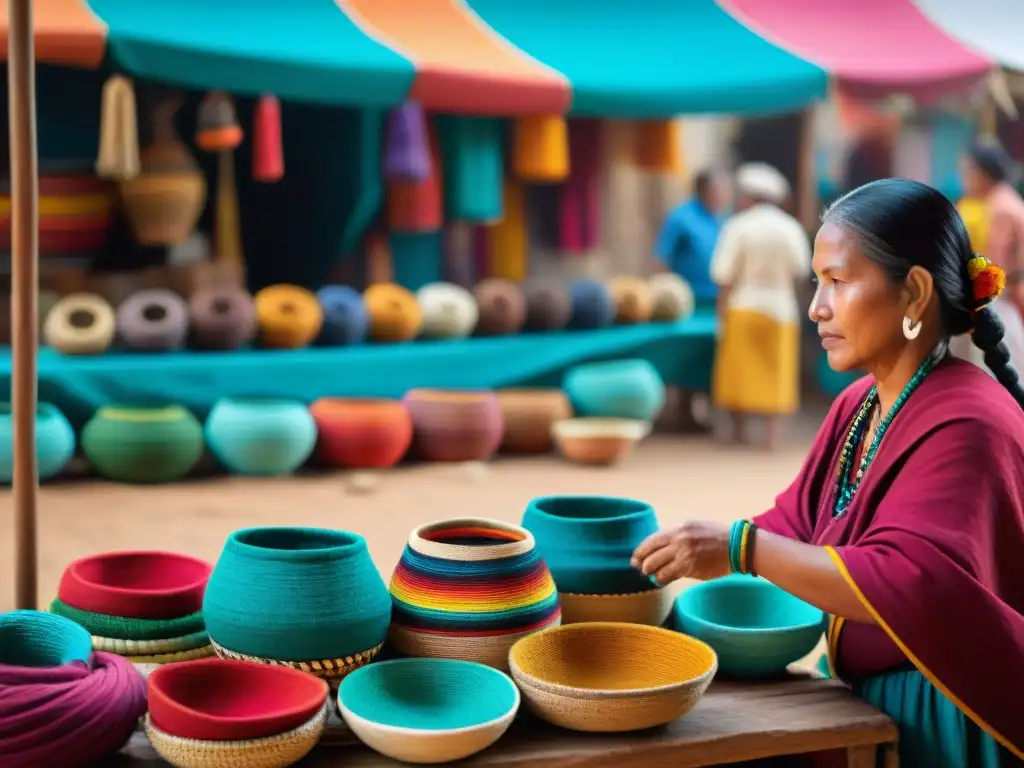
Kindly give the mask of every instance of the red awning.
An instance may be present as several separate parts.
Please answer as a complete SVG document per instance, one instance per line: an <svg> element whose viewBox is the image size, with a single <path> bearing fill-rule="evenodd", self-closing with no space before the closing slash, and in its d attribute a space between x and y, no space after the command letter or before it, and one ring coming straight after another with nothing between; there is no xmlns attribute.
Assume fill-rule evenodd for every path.
<svg viewBox="0 0 1024 768"><path fill-rule="evenodd" d="M32 0L35 41L35 57L38 62L90 69L98 68L104 58L108 28L91 10L85 0ZM0 0L0 56L6 61L8 49L8 0Z"/></svg>
<svg viewBox="0 0 1024 768"><path fill-rule="evenodd" d="M881 97L893 92L901 92L927 99L974 85L993 67L990 60L971 51L932 24L911 0L863 0L847 3L830 0L718 0L728 11L758 34L797 55L813 62L830 72L847 92L862 98Z"/></svg>

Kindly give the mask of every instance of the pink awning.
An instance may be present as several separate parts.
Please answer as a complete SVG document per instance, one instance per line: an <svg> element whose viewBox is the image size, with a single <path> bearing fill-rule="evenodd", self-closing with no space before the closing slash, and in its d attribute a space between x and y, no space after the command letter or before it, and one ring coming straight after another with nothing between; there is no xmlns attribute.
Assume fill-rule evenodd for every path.
<svg viewBox="0 0 1024 768"><path fill-rule="evenodd" d="M847 3L836 0L718 0L731 14L758 34L797 55L817 64L831 73L845 90L858 97L875 98L894 92L903 92L922 99L929 99L974 85L993 67L990 60L969 50L932 24L911 0L861 0Z"/></svg>

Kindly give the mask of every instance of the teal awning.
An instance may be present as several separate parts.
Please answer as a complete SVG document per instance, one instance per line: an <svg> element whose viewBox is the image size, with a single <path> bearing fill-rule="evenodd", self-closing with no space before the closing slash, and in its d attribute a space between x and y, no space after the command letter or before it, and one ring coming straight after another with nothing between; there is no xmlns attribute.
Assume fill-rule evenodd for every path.
<svg viewBox="0 0 1024 768"><path fill-rule="evenodd" d="M215 0L87 0L93 11L108 25L108 51L114 62L136 77L199 90L225 90L241 95L275 94L282 99L311 103L364 107L388 107L404 100L416 74L413 63L365 34L333 0L253 0L228 3Z"/></svg>
<svg viewBox="0 0 1024 768"><path fill-rule="evenodd" d="M466 0L482 20L523 51L564 74L573 86L572 114L629 118L662 117L685 113L778 113L796 110L827 95L827 75L820 67L798 58L758 36L727 13L713 0L470 0Z"/></svg>

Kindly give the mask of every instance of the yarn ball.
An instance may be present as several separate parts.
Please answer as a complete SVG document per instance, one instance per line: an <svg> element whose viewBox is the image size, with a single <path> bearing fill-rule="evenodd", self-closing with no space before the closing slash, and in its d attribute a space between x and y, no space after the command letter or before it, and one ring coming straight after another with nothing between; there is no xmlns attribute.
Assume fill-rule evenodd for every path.
<svg viewBox="0 0 1024 768"><path fill-rule="evenodd" d="M615 313L615 305L611 294L607 286L601 281L590 279L579 279L572 282L569 289L572 311L568 328L575 330L598 329L606 327L614 321Z"/></svg>
<svg viewBox="0 0 1024 768"><path fill-rule="evenodd" d="M634 324L645 323L650 320L653 309L653 300L648 282L638 277L628 276L622 276L612 279L609 283L609 288L615 307L615 322L619 324Z"/></svg>
<svg viewBox="0 0 1024 768"><path fill-rule="evenodd" d="M323 312L315 295L310 291L297 285L279 284L264 288L255 295L254 300L261 345L268 348L287 349L304 348L314 341L323 324Z"/></svg>
<svg viewBox="0 0 1024 768"><path fill-rule="evenodd" d="M231 286L214 286L196 291L189 300L189 310L191 325L191 344L198 350L234 350L251 342L255 335L257 326L255 306L251 295L242 288Z"/></svg>
<svg viewBox="0 0 1024 768"><path fill-rule="evenodd" d="M107 351L113 340L116 328L116 316L113 308L99 295L88 293L78 293L66 296L58 301L51 309L43 325L43 337L46 344L66 355L95 355Z"/></svg>
<svg viewBox="0 0 1024 768"><path fill-rule="evenodd" d="M189 328L189 313L187 304L178 295L167 289L149 289L137 291L119 305L116 315L117 330L121 341L127 349L148 352L167 351L179 348L184 344Z"/></svg>
<svg viewBox="0 0 1024 768"><path fill-rule="evenodd" d="M436 282L422 287L416 294L423 316L423 324L422 335L427 338L438 339L452 339L468 337L474 330L478 321L478 309L476 301L472 293L458 285L452 283Z"/></svg>
<svg viewBox="0 0 1024 768"><path fill-rule="evenodd" d="M321 288L316 294L323 311L323 322L317 342L320 346L345 346L361 343L365 338L369 324L369 317L361 294L356 290L348 286L338 285L331 285Z"/></svg>
<svg viewBox="0 0 1024 768"><path fill-rule="evenodd" d="M560 330L566 327L570 320L572 312L572 303L568 291L561 286L545 284L534 284L527 287L525 291L526 313L525 330L534 331L543 331Z"/></svg>
<svg viewBox="0 0 1024 768"><path fill-rule="evenodd" d="M419 333L423 324L423 315L415 295L410 291L395 283L377 283L369 287L364 294L364 300L369 318L369 337L375 341L382 342L396 342L413 340Z"/></svg>
<svg viewBox="0 0 1024 768"><path fill-rule="evenodd" d="M510 335L518 332L522 329L526 319L526 302L522 291L518 285L510 281L498 278L488 278L478 284L473 291L479 314L476 333L485 336Z"/></svg>
<svg viewBox="0 0 1024 768"><path fill-rule="evenodd" d="M663 273L652 276L649 281L652 303L651 319L655 321L667 322L676 321L687 318L693 314L695 307L695 298L692 288L686 280L673 273Z"/></svg>

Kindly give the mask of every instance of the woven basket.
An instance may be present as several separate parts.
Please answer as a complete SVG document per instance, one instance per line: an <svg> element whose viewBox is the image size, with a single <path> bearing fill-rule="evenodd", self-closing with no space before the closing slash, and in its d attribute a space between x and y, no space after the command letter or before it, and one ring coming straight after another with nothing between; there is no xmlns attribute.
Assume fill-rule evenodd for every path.
<svg viewBox="0 0 1024 768"><path fill-rule="evenodd" d="M370 663L382 648L383 643L371 649L347 657L327 660L311 661L284 661L262 658L235 652L225 648L212 641L212 646L217 655L222 658L278 666L283 666L303 671L325 680L334 688L351 672Z"/></svg>
<svg viewBox="0 0 1024 768"><path fill-rule="evenodd" d="M193 650L209 646L210 642L206 631L164 639L138 640L111 638L93 635L92 640L93 650L113 653L124 656L143 656L174 653Z"/></svg>
<svg viewBox="0 0 1024 768"><path fill-rule="evenodd" d="M327 723L328 707L326 703L316 716L298 728L281 734L265 738L241 741L204 741L180 738L163 732L154 726L148 714L144 719L144 729L155 751L169 763L180 768L283 768L299 761L315 747Z"/></svg>
<svg viewBox="0 0 1024 768"><path fill-rule="evenodd" d="M559 594L562 607L562 623L567 625L588 622L619 622L662 626L671 613L673 606L673 596L660 588L629 594L601 595L566 593Z"/></svg>
<svg viewBox="0 0 1024 768"><path fill-rule="evenodd" d="M195 660L209 657L214 655L214 648L209 644L198 648L178 652L142 655L126 655L125 658L134 664L163 664Z"/></svg>
<svg viewBox="0 0 1024 768"><path fill-rule="evenodd" d="M508 656L510 648L521 639L539 630L533 629L510 635L484 636L450 636L418 631L392 624L389 634L389 643L399 652L409 656L473 661L503 670L508 668ZM557 627L562 621L556 617L551 623L545 625L542 629Z"/></svg>
<svg viewBox="0 0 1024 768"><path fill-rule="evenodd" d="M510 652L510 672L519 686L528 709L543 720L567 729L594 732L621 732L639 730L669 723L688 713L704 693L717 671L717 660L713 649L700 641L662 628L622 623L590 623L570 625L533 635L518 642Z"/></svg>

